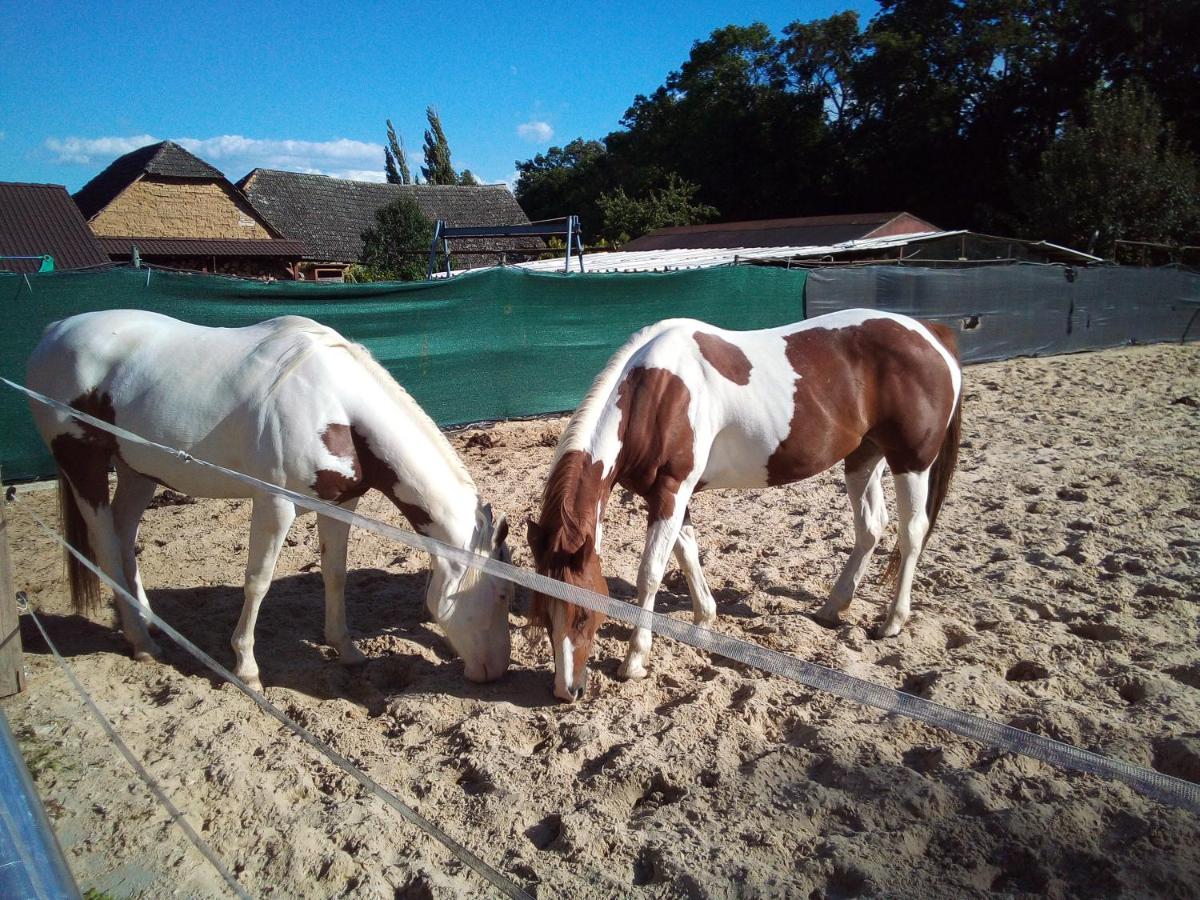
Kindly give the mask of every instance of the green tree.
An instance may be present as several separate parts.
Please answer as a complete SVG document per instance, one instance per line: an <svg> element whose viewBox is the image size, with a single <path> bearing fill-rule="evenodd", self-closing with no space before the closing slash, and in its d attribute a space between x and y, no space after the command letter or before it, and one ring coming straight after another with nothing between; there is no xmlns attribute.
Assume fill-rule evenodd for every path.
<svg viewBox="0 0 1200 900"><path fill-rule="evenodd" d="M425 164L421 169L426 183L436 185L455 185L459 183L459 179L452 166L450 148L437 112L431 105L426 111L429 128L424 131L424 152Z"/></svg>
<svg viewBox="0 0 1200 900"><path fill-rule="evenodd" d="M387 182L394 184L409 184L413 182L403 146L403 142L397 135L390 119L386 120L388 145L385 149L385 169Z"/></svg>
<svg viewBox="0 0 1200 900"><path fill-rule="evenodd" d="M632 194L641 194L673 172L699 186L698 201L715 206L731 219L796 214L812 206L817 199L813 187L820 182L827 130L821 99L792 90L782 48L763 23L729 27L715 30L707 40L696 42L680 69L669 74L664 85L649 96L637 96L621 122L625 130L608 135L606 145L613 162L617 184Z"/></svg>
<svg viewBox="0 0 1200 900"><path fill-rule="evenodd" d="M674 173L670 173L662 187L651 189L642 197L629 197L623 188L600 196L598 204L603 215L602 237L621 244L658 228L699 224L717 218L718 209L693 201L699 187L681 179Z"/></svg>
<svg viewBox="0 0 1200 900"><path fill-rule="evenodd" d="M423 279L426 275L427 253L433 239L434 225L423 213L411 197L402 197L375 212L376 224L362 233L364 245L360 262L363 269L356 273L359 280L373 281L388 280L410 281Z"/></svg>
<svg viewBox="0 0 1200 900"><path fill-rule="evenodd" d="M1093 245L1098 252L1112 256L1116 239L1171 243L1193 242L1200 230L1200 181L1196 157L1177 142L1172 125L1164 121L1161 107L1142 83L1132 82L1119 89L1094 89L1089 96L1083 116L1069 120L1061 136L1046 150L1028 204L1029 229L1041 229L1049 239L1084 248Z"/></svg>
<svg viewBox="0 0 1200 900"><path fill-rule="evenodd" d="M597 204L601 194L616 187L610 177L606 150L602 142L577 138L563 147L554 147L530 160L516 162L518 177L514 191L515 197L530 219L536 221L576 214L580 216L583 233L589 239L600 231L604 217Z"/></svg>

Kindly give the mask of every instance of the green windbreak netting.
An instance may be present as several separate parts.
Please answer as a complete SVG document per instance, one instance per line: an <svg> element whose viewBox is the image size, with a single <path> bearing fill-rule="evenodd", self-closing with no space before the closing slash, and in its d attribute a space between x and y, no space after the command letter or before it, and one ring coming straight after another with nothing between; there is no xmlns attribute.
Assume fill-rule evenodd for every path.
<svg viewBox="0 0 1200 900"><path fill-rule="evenodd" d="M8 303L7 327L0 345L0 375L23 384L25 362L46 324L79 312L111 308L147 308L201 325L239 326L286 314L310 316L366 346L441 425L567 410L575 407L612 352L636 329L666 317L691 317L736 330L766 327L803 319L804 272L751 267L737 267L666 273L549 275L514 269L490 269L435 282L346 285L282 282L268 283L140 269L0 277L0 294ZM51 475L55 469L31 422L24 397L0 385L0 467L6 480Z"/></svg>

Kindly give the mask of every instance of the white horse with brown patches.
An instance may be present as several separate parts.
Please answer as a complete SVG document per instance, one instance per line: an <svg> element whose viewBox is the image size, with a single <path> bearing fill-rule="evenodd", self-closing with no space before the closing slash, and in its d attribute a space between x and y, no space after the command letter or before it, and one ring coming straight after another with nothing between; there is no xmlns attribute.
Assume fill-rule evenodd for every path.
<svg viewBox="0 0 1200 900"><path fill-rule="evenodd" d="M687 580L697 624L712 623L717 609L701 570L687 505L695 491L707 489L748 489L787 484L808 478L842 461L856 534L855 547L819 616L834 623L849 604L888 521L880 479L886 462L894 476L900 521L898 549L889 568L896 575L894 597L879 636L897 635L909 616L914 567L944 500L957 461L963 381L951 330L878 310L847 310L771 330L728 332L695 320L667 320L645 328L630 339L598 377L561 438L545 491L540 521L529 523L529 541L539 573L607 594L598 556L605 504L618 483L646 499L649 525L637 578L637 601L650 610L673 550ZM542 594L534 594L529 622L548 630L555 658L555 696L571 702L583 693L593 639L604 616ZM629 679L645 677L651 631L636 629L618 674Z"/></svg>
<svg viewBox="0 0 1200 900"><path fill-rule="evenodd" d="M508 560L506 520L495 521L458 456L431 420L365 349L312 320L288 316L241 328L205 328L146 311L116 310L78 315L48 326L28 365L29 387L141 436L270 483L353 509L361 495L374 487L392 500L416 530L454 546ZM68 538L149 611L134 549L140 520L158 483L197 497L250 497L253 501L243 610L232 640L239 678L261 687L254 651L254 623L297 508L292 502L203 467L114 436L33 401L32 415L58 466L63 519ZM430 611L464 661L465 677L478 682L496 679L506 670L510 655L508 620L509 583L434 556L426 599ZM325 638L347 664L365 659L350 638L343 607L349 525L328 516L317 516L326 604ZM143 617L119 602L124 632L138 659L159 654ZM90 571L68 558L75 609L82 612L98 603L98 582ZM119 482L110 503L107 470L115 464Z"/></svg>

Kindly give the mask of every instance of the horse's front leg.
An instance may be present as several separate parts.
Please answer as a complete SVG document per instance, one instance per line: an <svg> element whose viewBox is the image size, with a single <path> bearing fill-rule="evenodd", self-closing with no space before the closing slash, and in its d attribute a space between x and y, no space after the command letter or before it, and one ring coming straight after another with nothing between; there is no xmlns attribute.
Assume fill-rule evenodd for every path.
<svg viewBox="0 0 1200 900"><path fill-rule="evenodd" d="M279 553L287 533L296 515L294 503L272 495L254 497L246 572L244 606L231 642L237 658L235 675L251 687L262 691L258 668L254 655L254 630L261 603L270 586Z"/></svg>
<svg viewBox="0 0 1200 900"><path fill-rule="evenodd" d="M690 510L686 510L674 549L675 556L688 584L693 606L694 622L699 625L710 625L716 620L716 604L706 582L701 566L695 532L690 517Z"/></svg>
<svg viewBox="0 0 1200 900"><path fill-rule="evenodd" d="M679 537L686 510L687 497L682 492L675 498L676 504L671 516L651 521L649 526L637 579L637 599L643 609L652 612L656 595L668 561ZM646 664L652 644L652 632L646 628L636 628L630 640L627 656L617 672L620 677L630 679L644 678L647 674Z"/></svg>
<svg viewBox="0 0 1200 900"><path fill-rule="evenodd" d="M347 556L350 525L337 519L318 514L318 532L320 541L322 574L325 588L325 638L328 645L336 650L342 663L348 665L364 663L366 658L353 643L347 625L345 611L345 587L347 571ZM352 512L357 507L357 499L343 504L342 508Z"/></svg>

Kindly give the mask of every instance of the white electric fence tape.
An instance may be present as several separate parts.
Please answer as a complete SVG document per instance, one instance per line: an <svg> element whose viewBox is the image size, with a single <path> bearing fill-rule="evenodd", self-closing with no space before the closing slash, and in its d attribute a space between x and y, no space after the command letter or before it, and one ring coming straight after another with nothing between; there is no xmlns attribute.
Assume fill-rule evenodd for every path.
<svg viewBox="0 0 1200 900"><path fill-rule="evenodd" d="M993 748L1007 750L1057 766L1120 781L1157 800L1200 814L1200 784L1165 774L992 721L741 640L620 601L418 535L194 457L185 452L158 444L2 378L3 383L49 406L118 437L224 474L259 490L285 497L296 505L391 538L400 543L476 568L530 589L605 614L614 619L633 625L849 700L922 721Z"/></svg>

